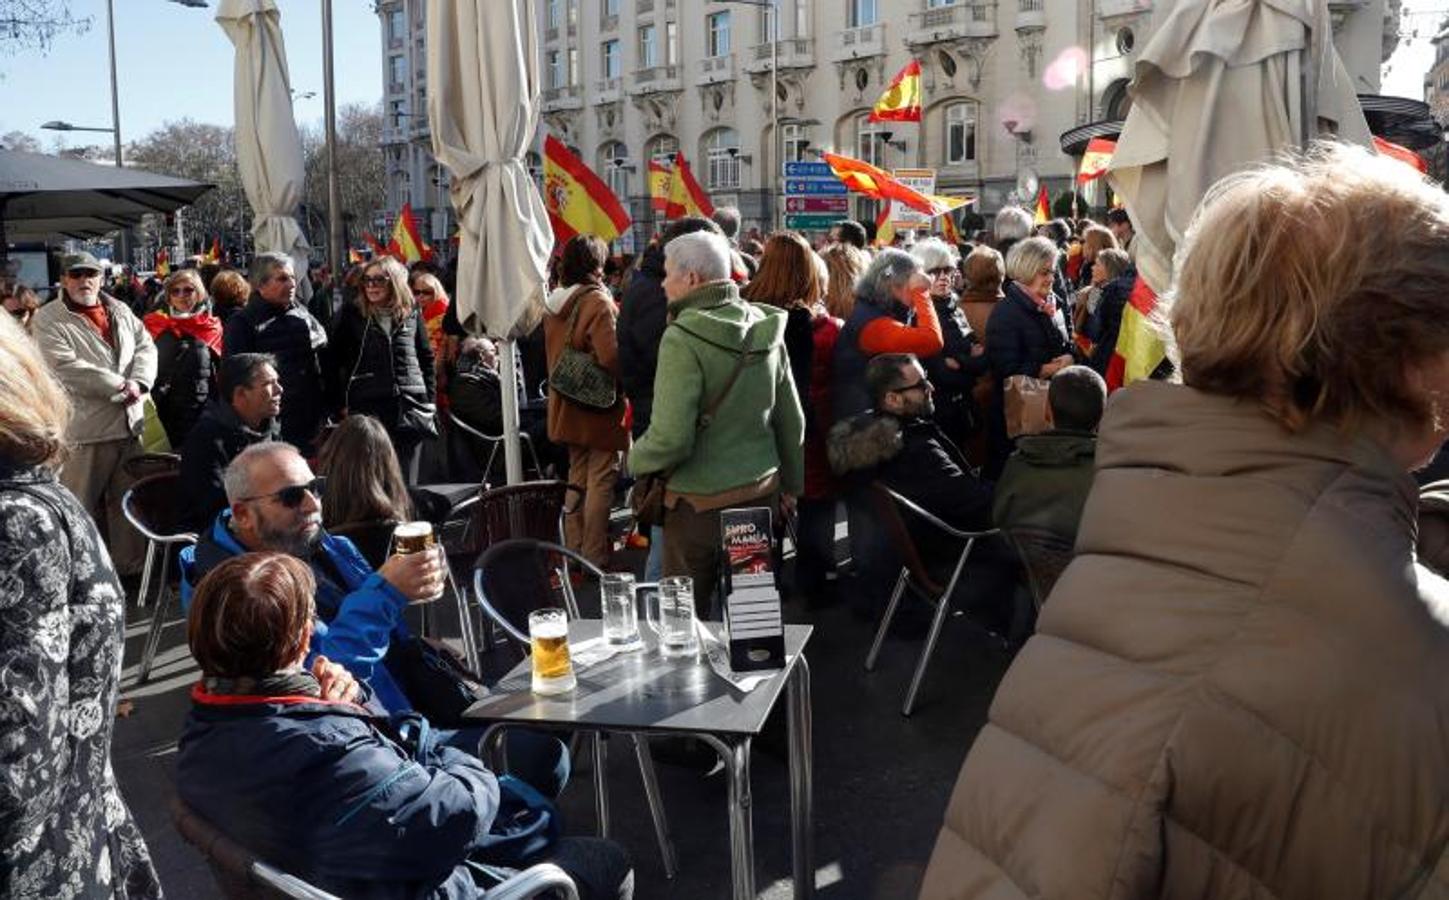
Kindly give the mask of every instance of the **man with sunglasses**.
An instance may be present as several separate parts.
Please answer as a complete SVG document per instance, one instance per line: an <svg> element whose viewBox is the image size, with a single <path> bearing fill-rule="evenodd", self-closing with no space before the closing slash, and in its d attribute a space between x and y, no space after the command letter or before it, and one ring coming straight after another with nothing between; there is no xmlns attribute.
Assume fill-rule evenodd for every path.
<svg viewBox="0 0 1449 900"><path fill-rule="evenodd" d="M92 254L83 252L64 256L60 297L35 311L32 327L39 349L72 398L73 412L66 438L72 449L59 477L98 522L107 522L107 545L116 568L123 577L140 573L145 547L140 535L125 519L120 502L133 481L124 469L127 461L143 452L144 396L150 390L157 373L157 349L140 319L123 303L102 291L102 267Z"/></svg>

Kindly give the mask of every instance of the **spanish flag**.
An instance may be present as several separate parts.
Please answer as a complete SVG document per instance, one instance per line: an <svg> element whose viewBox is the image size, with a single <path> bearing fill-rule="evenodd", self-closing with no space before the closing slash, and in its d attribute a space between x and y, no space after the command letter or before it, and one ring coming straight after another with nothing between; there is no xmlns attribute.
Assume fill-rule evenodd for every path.
<svg viewBox="0 0 1449 900"><path fill-rule="evenodd" d="M169 253L167 249L163 248L155 254L155 272L158 277L165 278L170 274L171 269L169 261Z"/></svg>
<svg viewBox="0 0 1449 900"><path fill-rule="evenodd" d="M1422 156L1407 148L1374 135L1373 140L1373 148L1378 154L1392 157L1412 167L1422 174L1427 174L1427 165Z"/></svg>
<svg viewBox="0 0 1449 900"><path fill-rule="evenodd" d="M610 243L630 227L631 220L621 203L604 182L562 143L551 135L545 139L544 170L544 199L558 247L577 234L594 235Z"/></svg>
<svg viewBox="0 0 1449 900"><path fill-rule="evenodd" d="M1077 180L1079 184L1086 184L1106 174L1116 147L1116 142L1105 138L1093 138L1089 142L1084 153Z"/></svg>
<svg viewBox="0 0 1449 900"><path fill-rule="evenodd" d="M1159 301L1157 296L1140 275L1136 280L1124 311L1114 352L1107 369L1106 381L1110 392L1133 382L1149 377L1166 356L1165 346L1151 319Z"/></svg>
<svg viewBox="0 0 1449 900"><path fill-rule="evenodd" d="M876 220L876 227L875 246L892 246L896 233L890 217L893 201L884 201Z"/></svg>
<svg viewBox="0 0 1449 900"><path fill-rule="evenodd" d="M205 264L215 264L219 262L222 254L220 241L219 237L214 237L210 247L203 256L202 261Z"/></svg>
<svg viewBox="0 0 1449 900"><path fill-rule="evenodd" d="M432 250L421 238L410 202L403 205L395 224L388 247L388 252L405 263L411 263L432 258Z"/></svg>
<svg viewBox="0 0 1449 900"><path fill-rule="evenodd" d="M348 265L356 265L362 263L364 259L361 253L356 248L348 248Z"/></svg>
<svg viewBox="0 0 1449 900"><path fill-rule="evenodd" d="M950 197L923 194L902 183L883 170L862 161L828 152L822 152L821 156L830 165L833 172L846 185L849 190L882 200L898 200L910 208L932 217L940 216L970 202L970 197Z"/></svg>
<svg viewBox="0 0 1449 900"><path fill-rule="evenodd" d="M962 243L961 238L952 214L947 212L942 218L942 229L944 238L946 242L954 246L958 246Z"/></svg>
<svg viewBox="0 0 1449 900"><path fill-rule="evenodd" d="M663 214L667 211L672 183L672 172L669 166L651 159L647 165L648 186L653 210L657 213Z"/></svg>
<svg viewBox="0 0 1449 900"><path fill-rule="evenodd" d="M868 122L894 121L907 122L921 122L921 68L919 62L912 59L894 78L874 106L868 118Z"/></svg>
<svg viewBox="0 0 1449 900"><path fill-rule="evenodd" d="M372 254L373 258L379 258L388 255L388 250L381 245L380 243L370 232L364 231L363 236Z"/></svg>
<svg viewBox="0 0 1449 900"><path fill-rule="evenodd" d="M708 195L701 187L693 176L682 152L675 155L669 198L665 214L667 218L677 218L687 216L711 217L715 210Z"/></svg>
<svg viewBox="0 0 1449 900"><path fill-rule="evenodd" d="M1040 183L1034 211L1034 224L1038 225L1047 223L1051 218L1049 198L1045 183Z"/></svg>

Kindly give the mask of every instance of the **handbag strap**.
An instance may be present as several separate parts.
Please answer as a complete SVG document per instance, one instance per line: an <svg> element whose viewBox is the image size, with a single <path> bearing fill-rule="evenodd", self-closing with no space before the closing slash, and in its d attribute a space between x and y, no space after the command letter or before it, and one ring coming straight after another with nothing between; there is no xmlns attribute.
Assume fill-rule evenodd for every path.
<svg viewBox="0 0 1449 900"><path fill-rule="evenodd" d="M727 380L722 388L709 403L697 421L696 428L696 437L709 427L716 413L733 388L752 352L751 343L755 325L751 325L747 330L743 343L743 349L738 353L736 361ZM693 332L682 326L677 326L693 336Z"/></svg>
<svg viewBox="0 0 1449 900"><path fill-rule="evenodd" d="M575 291L570 295L567 302L573 304L568 320L565 347L572 349L574 331L581 307L580 296L591 285L586 283L576 287Z"/></svg>

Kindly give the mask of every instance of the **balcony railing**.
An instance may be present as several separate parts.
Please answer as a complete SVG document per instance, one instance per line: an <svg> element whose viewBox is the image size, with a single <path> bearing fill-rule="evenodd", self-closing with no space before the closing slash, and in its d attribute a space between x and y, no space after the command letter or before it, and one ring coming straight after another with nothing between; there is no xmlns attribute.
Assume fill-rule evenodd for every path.
<svg viewBox="0 0 1449 900"><path fill-rule="evenodd" d="M965 37L993 37L997 36L996 3L984 0L976 2L962 2L910 14L912 32L907 38L907 44L919 45L950 41Z"/></svg>
<svg viewBox="0 0 1449 900"><path fill-rule="evenodd" d="M752 47L753 59L745 65L746 72L769 72L773 56L777 56L779 66L783 69L812 67L814 65L813 40L806 38L796 38L779 40L777 49L770 41Z"/></svg>
<svg viewBox="0 0 1449 900"><path fill-rule="evenodd" d="M1015 27L1019 31L1044 29L1046 25L1045 8L1045 0L1018 0L1018 10Z"/></svg>
<svg viewBox="0 0 1449 900"><path fill-rule="evenodd" d="M653 12L655 8L655 0L636 0L636 14L649 14Z"/></svg>
<svg viewBox="0 0 1449 900"><path fill-rule="evenodd" d="M697 84L709 84L733 80L735 76L733 54L706 58L698 61L698 71Z"/></svg>
<svg viewBox="0 0 1449 900"><path fill-rule="evenodd" d="M619 101L622 87L622 77L609 78L597 80L594 85L594 91L590 98L592 103L597 105Z"/></svg>
<svg viewBox="0 0 1449 900"><path fill-rule="evenodd" d="M843 61L851 59L884 55L886 51L885 42L885 23L874 23L845 30L837 33L835 47L832 55L833 61Z"/></svg>
<svg viewBox="0 0 1449 900"><path fill-rule="evenodd" d="M542 99L543 105L546 109L576 109L582 107L582 91L578 85L566 85L544 90Z"/></svg>
<svg viewBox="0 0 1449 900"><path fill-rule="evenodd" d="M641 94L659 91L682 90L678 65L661 65L633 71L631 93Z"/></svg>

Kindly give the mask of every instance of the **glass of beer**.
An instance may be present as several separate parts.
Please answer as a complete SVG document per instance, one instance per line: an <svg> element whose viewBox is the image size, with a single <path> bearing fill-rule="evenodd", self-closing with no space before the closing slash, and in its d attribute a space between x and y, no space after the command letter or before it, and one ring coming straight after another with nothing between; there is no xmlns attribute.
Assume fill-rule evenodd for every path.
<svg viewBox="0 0 1449 900"><path fill-rule="evenodd" d="M603 633L606 643L615 650L624 651L637 649L642 646L638 625L636 604L635 581L633 575L626 573L606 573L601 579L601 603L603 619Z"/></svg>
<svg viewBox="0 0 1449 900"><path fill-rule="evenodd" d="M576 685L576 678L572 667L568 643L567 615L565 610L557 608L543 608L530 613L528 622L531 646L532 672L532 689L535 693L548 695L565 693L573 690Z"/></svg>
<svg viewBox="0 0 1449 900"><path fill-rule="evenodd" d="M399 522L393 533L393 555L406 555L422 552L436 552L436 547L432 524L426 521ZM442 598L445 586L441 584L436 593L426 597L418 598L413 602L430 602Z"/></svg>

